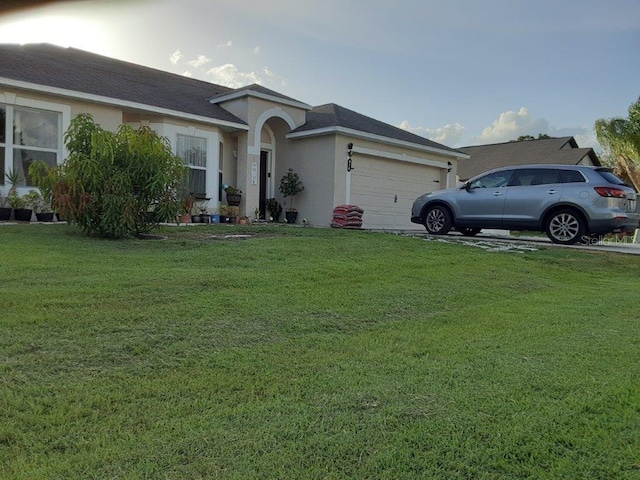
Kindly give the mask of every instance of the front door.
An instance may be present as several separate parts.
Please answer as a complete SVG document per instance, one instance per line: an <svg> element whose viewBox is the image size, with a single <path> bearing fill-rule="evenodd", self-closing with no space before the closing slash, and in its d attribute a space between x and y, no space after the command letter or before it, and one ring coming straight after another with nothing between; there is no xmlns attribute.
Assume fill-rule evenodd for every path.
<svg viewBox="0 0 640 480"><path fill-rule="evenodd" d="M269 152L265 150L261 150L260 154L259 197L259 218L263 219L267 218L266 213L266 200L269 193L268 188L269 183L268 179L270 178L271 173L270 171Z"/></svg>

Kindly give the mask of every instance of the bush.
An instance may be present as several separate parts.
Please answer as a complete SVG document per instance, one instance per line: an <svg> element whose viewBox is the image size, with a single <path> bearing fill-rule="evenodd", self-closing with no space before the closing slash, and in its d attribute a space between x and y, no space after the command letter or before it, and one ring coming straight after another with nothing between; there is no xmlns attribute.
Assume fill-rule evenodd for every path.
<svg viewBox="0 0 640 480"><path fill-rule="evenodd" d="M150 231L161 221L174 220L181 209L179 192L186 176L186 168L180 158L173 155L169 142L148 127L133 128L122 124L115 133L103 130L87 113L74 118L65 136L65 143L69 152L69 157L62 166L55 167L49 171L49 175L41 175L39 182L52 192L54 208L71 222L80 226L86 233L97 236L117 238ZM155 214L147 215L151 210Z"/></svg>

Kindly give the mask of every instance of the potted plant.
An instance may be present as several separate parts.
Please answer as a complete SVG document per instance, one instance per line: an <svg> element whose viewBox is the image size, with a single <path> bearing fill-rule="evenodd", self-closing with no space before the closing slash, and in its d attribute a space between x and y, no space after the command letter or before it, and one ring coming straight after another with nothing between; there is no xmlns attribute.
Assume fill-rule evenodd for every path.
<svg viewBox="0 0 640 480"><path fill-rule="evenodd" d="M28 202L32 207L36 214L38 221L53 221L53 197L55 188L60 179L61 174L59 166L51 167L43 161L37 161L29 164L29 175L34 185L38 187L39 192L33 191L28 194L29 197Z"/></svg>
<svg viewBox="0 0 640 480"><path fill-rule="evenodd" d="M304 190L305 188L299 178L298 174L294 172L292 168L289 168L288 171L281 179L279 190L283 194L284 198L290 197L291 199L290 204L285 213L287 223L295 223L297 219L297 211L293 206L293 200L296 195Z"/></svg>
<svg viewBox="0 0 640 480"><path fill-rule="evenodd" d="M239 206L241 201L242 195L242 191L234 187L227 184L223 184L222 189L226 192L227 204L230 206Z"/></svg>
<svg viewBox="0 0 640 480"><path fill-rule="evenodd" d="M53 221L53 213L50 202L47 201L41 193L36 190L31 190L25 197L26 205L34 211L36 215L37 220L41 222L49 222Z"/></svg>
<svg viewBox="0 0 640 480"><path fill-rule="evenodd" d="M271 221L276 222L280 222L280 216L282 211L282 207L280 203L274 198L267 199L265 205L268 212L269 210Z"/></svg>
<svg viewBox="0 0 640 480"><path fill-rule="evenodd" d="M8 199L8 203L13 210L14 219L17 221L30 222L32 214L32 209L27 207L27 201L24 197L20 197L16 190L14 190L9 193Z"/></svg>
<svg viewBox="0 0 640 480"><path fill-rule="evenodd" d="M180 223L189 223L191 220L191 213L195 202L194 197L188 193L183 195L181 202L181 207L179 216L178 221Z"/></svg>
<svg viewBox="0 0 640 480"><path fill-rule="evenodd" d="M32 210L28 208L26 199L20 196L17 190L18 184L25 180L21 173L11 170L5 174L8 183L11 185L7 201L8 205L13 209L13 216L16 221L21 221L30 222L32 214Z"/></svg>
<svg viewBox="0 0 640 480"><path fill-rule="evenodd" d="M224 204L220 205L220 223L228 223L228 206Z"/></svg>
<svg viewBox="0 0 640 480"><path fill-rule="evenodd" d="M2 191L0 189L0 221L6 221L10 220L12 209L13 208L9 207L7 201L8 201L7 197L6 197L2 195Z"/></svg>

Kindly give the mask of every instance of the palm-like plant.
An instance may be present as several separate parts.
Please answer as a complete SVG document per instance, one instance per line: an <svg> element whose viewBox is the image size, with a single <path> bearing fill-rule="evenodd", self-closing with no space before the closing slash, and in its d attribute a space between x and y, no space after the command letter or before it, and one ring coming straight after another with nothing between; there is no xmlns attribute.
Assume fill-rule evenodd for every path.
<svg viewBox="0 0 640 480"><path fill-rule="evenodd" d="M600 119L595 122L595 130L598 141L603 147L608 155L615 160L617 173L631 181L634 185L636 189L640 191L640 172L637 171L640 164L640 97L636 102L629 107L629 114L628 118L622 118L618 117L609 119Z"/></svg>

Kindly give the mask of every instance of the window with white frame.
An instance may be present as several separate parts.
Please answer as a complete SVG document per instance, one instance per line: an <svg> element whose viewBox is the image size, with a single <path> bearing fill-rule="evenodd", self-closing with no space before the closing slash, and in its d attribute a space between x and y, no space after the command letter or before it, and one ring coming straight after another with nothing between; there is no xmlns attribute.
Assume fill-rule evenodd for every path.
<svg viewBox="0 0 640 480"><path fill-rule="evenodd" d="M206 162L207 142L205 138L183 135L177 135L176 153L190 169L189 184L190 192L197 196L202 197L206 197Z"/></svg>
<svg viewBox="0 0 640 480"><path fill-rule="evenodd" d="M43 161L50 166L56 165L61 151L61 113L57 112L31 108L6 105L0 107L0 147L2 180L0 178L0 184L4 184L4 174L12 171L19 174L23 180L17 186L32 186L28 171L30 164L36 161Z"/></svg>

